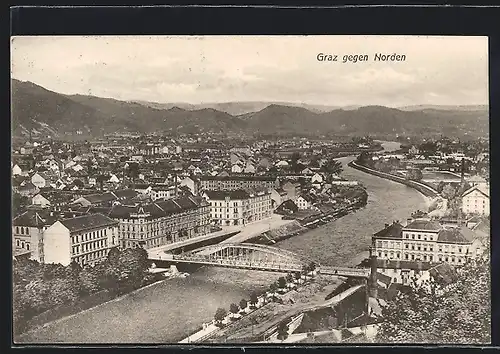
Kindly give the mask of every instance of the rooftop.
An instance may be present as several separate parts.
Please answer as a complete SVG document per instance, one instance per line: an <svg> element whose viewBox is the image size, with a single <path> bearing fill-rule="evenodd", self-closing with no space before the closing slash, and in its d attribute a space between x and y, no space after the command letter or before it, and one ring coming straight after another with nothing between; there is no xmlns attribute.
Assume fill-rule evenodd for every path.
<svg viewBox="0 0 500 354"><path fill-rule="evenodd" d="M228 191L218 190L216 191L205 191L205 193L210 200L223 200L227 198L228 198L232 200L238 200L249 199L250 195L247 191L243 190L236 190Z"/></svg>
<svg viewBox="0 0 500 354"><path fill-rule="evenodd" d="M417 219L405 226L404 229L415 230L435 231L439 231L443 229L441 225L438 222L432 221L425 219Z"/></svg>
<svg viewBox="0 0 500 354"><path fill-rule="evenodd" d="M450 228L439 231L438 236L438 240L436 240L440 242L453 243L458 243L462 244L467 243L471 243L476 237L473 231L465 227L459 228Z"/></svg>
<svg viewBox="0 0 500 354"><path fill-rule="evenodd" d="M401 239L402 237L402 231L403 227L400 223L396 222L391 223L393 224L388 225L383 229L374 234L375 237L384 238L390 238Z"/></svg>
<svg viewBox="0 0 500 354"><path fill-rule="evenodd" d="M276 177L262 176L255 176L251 175L247 176L215 176L203 175L205 176L200 176L200 180L203 181L211 181L209 180L217 181L215 180L224 181L231 181L229 180L242 181L250 180L257 181L267 181L272 182L276 181Z"/></svg>
<svg viewBox="0 0 500 354"><path fill-rule="evenodd" d="M60 220L60 222L72 232L77 232L90 229L100 228L104 227L118 224L118 222L100 213L90 214L72 218Z"/></svg>

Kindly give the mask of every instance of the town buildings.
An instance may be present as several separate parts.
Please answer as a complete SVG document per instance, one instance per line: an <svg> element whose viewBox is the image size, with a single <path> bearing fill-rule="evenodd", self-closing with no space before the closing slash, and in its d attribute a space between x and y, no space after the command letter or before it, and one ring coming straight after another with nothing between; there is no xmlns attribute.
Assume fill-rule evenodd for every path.
<svg viewBox="0 0 500 354"><path fill-rule="evenodd" d="M469 259L474 258L483 252L483 247L482 243L474 232L465 227L444 227L437 222L424 219L417 219L404 226L397 222L390 224L386 224L384 229L374 234L372 238L372 254L376 255L379 259L436 263L445 262L455 265L460 265L465 263Z"/></svg>
<svg viewBox="0 0 500 354"><path fill-rule="evenodd" d="M279 187L279 181L277 177L259 176L250 175L248 176L200 176L200 189L205 191L212 190L236 190L248 188L253 188L270 189Z"/></svg>
<svg viewBox="0 0 500 354"><path fill-rule="evenodd" d="M82 266L88 265L92 265L105 259L110 249L118 246L118 222L102 214L90 214L82 216L59 220L47 228L43 234L43 263L57 263L65 266L74 261Z"/></svg>
<svg viewBox="0 0 500 354"><path fill-rule="evenodd" d="M111 218L119 222L118 235L120 249L140 246L146 249L184 240L190 238L207 234L210 226L210 208L203 198L197 197L182 197L179 198L138 205L115 205L110 211L108 215Z"/></svg>
<svg viewBox="0 0 500 354"><path fill-rule="evenodd" d="M233 190L225 191L221 190L215 191L205 191L204 196L210 204L210 209L211 217L214 223L220 225L243 225L271 217L273 208L271 198L271 192L268 190L241 190Z"/></svg>

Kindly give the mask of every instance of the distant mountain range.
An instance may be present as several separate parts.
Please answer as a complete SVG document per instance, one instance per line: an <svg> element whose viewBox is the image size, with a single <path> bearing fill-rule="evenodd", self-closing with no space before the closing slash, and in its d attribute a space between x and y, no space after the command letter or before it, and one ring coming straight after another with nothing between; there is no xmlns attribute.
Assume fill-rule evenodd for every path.
<svg viewBox="0 0 500 354"><path fill-rule="evenodd" d="M150 107L160 109L169 109L173 107L178 107L187 110L197 110L205 108L210 108L228 113L234 116L237 116L259 111L271 105L277 105L293 107L301 107L315 113L328 112L337 109L349 110L358 108L360 106L341 106L315 105L303 103L279 102L234 102L212 103L197 104L181 103L158 103L143 101L133 101L135 102Z"/></svg>
<svg viewBox="0 0 500 354"><path fill-rule="evenodd" d="M67 133L74 134L79 130L83 135L98 136L106 133L121 132L160 132L175 131L188 133L205 132L218 132L276 134L324 135L329 134L352 135L383 134L433 135L440 134L455 136L488 136L488 106L459 106L455 107L425 106L406 107L399 109L380 106L352 107L340 107L289 103L249 102L231 102L194 105L188 104L166 104L146 102L126 102L108 98L80 95L66 95L50 91L38 85L13 79L12 84L12 125L14 135L40 134L45 135L63 135Z"/></svg>

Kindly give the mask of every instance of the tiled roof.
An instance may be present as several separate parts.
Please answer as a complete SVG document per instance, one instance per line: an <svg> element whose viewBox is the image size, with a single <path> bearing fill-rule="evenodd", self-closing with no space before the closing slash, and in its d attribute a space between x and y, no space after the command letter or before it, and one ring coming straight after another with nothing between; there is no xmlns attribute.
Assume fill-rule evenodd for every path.
<svg viewBox="0 0 500 354"><path fill-rule="evenodd" d="M118 224L118 222L102 214L97 213L95 214L90 214L82 216L61 220L60 222L72 232L76 232L89 229L100 228L113 225Z"/></svg>
<svg viewBox="0 0 500 354"><path fill-rule="evenodd" d="M119 205L114 206L109 213L110 218L130 218L132 214L148 213L150 218L159 218L189 210L194 209L206 204L205 200L200 200L200 198L186 197L180 197L182 198L171 199L140 205L131 206Z"/></svg>
<svg viewBox="0 0 500 354"><path fill-rule="evenodd" d="M395 238L399 239L402 238L402 232L403 226L396 222L389 225L385 228L381 230L374 234L375 237L386 238Z"/></svg>
<svg viewBox="0 0 500 354"><path fill-rule="evenodd" d="M403 228L406 229L416 230L437 231L442 230L442 226L438 223L437 222L424 219L417 219L412 222Z"/></svg>
<svg viewBox="0 0 500 354"><path fill-rule="evenodd" d="M489 198L489 190L485 188L482 188L478 186L474 186L466 190L462 195L462 197L464 197L472 192L477 190L478 191Z"/></svg>
<svg viewBox="0 0 500 354"><path fill-rule="evenodd" d="M207 191L205 192L209 199L214 200L222 200L226 198L226 197L233 200L249 199L251 197L250 196L246 191L242 190L235 190L231 191Z"/></svg>
<svg viewBox="0 0 500 354"><path fill-rule="evenodd" d="M451 228L449 229L444 229L439 232L437 241L441 242L452 243L460 243L460 244L472 242L475 237L473 232L465 227L460 229L456 228Z"/></svg>
<svg viewBox="0 0 500 354"><path fill-rule="evenodd" d="M114 194L120 199L128 199L137 196L137 194L139 193L132 189L126 189L122 190L117 190L113 191L113 195Z"/></svg>
<svg viewBox="0 0 500 354"><path fill-rule="evenodd" d="M49 211L43 210L29 210L14 218L12 222L13 226L38 227L49 226L53 224L56 220L56 216L51 216Z"/></svg>
<svg viewBox="0 0 500 354"><path fill-rule="evenodd" d="M203 181L215 180L226 181L232 180L239 181L251 180L256 181L271 181L273 182L277 179L275 177L263 176L215 176L203 175L205 176L200 176L200 180Z"/></svg>

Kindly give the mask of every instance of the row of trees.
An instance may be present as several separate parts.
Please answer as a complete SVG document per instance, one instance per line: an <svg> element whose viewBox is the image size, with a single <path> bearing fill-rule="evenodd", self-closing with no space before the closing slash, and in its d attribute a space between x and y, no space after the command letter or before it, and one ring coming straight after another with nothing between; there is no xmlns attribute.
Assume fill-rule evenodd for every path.
<svg viewBox="0 0 500 354"><path fill-rule="evenodd" d="M288 283L292 283L296 280L300 280L303 275L306 275L314 271L318 267L313 261L308 264L303 266L302 270L294 273L288 273L285 277L281 277L276 281L270 284L269 289L269 293L273 295L273 300L275 299L274 295L278 289L285 289ZM259 301L257 292L253 291L250 296L249 302L244 299L240 300L239 304L232 303L229 308L229 313L234 315L240 313L238 312L243 311L247 308L248 304L252 310L256 309ZM220 327L223 327L222 321L227 317L228 313L227 309L222 308L218 308L214 316L215 324Z"/></svg>
<svg viewBox="0 0 500 354"><path fill-rule="evenodd" d="M122 252L113 247L110 251L106 260L92 267L88 266L83 268L74 262L67 266L59 264L41 264L33 260L15 261L13 269L13 278L14 292L13 296L14 320L15 330L19 333L26 329L29 320L46 311L61 306L75 303L89 295L105 290L118 295L142 286L148 278L148 272L149 264L146 251L142 248L126 249Z"/></svg>

